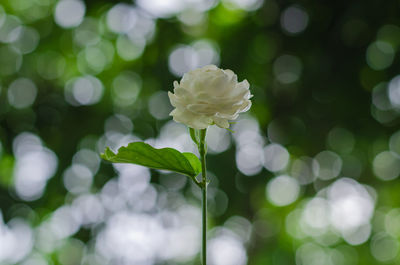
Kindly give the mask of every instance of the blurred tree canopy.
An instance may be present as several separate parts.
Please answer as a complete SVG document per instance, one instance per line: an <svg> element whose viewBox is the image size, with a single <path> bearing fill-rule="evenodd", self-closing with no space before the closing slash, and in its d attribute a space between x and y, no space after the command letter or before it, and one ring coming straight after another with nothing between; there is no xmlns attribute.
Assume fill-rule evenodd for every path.
<svg viewBox="0 0 400 265"><path fill-rule="evenodd" d="M169 113L172 109L166 94L186 71L209 64L234 71L240 80L248 79L253 96L251 112L243 115L232 127L235 133L212 127L208 131L210 184L210 222L209 257L211 265L311 265L400 264L400 234L399 182L400 168L400 83L398 50L400 46L400 1L381 1L169 0L106 1L57 0L1 0L0 9L0 264L42 265L197 264L200 247L200 191L182 176L131 165L111 165L100 161L99 155L107 145L115 149L132 141L143 140L157 147L174 147L181 151L195 151L186 127L171 121Z"/></svg>

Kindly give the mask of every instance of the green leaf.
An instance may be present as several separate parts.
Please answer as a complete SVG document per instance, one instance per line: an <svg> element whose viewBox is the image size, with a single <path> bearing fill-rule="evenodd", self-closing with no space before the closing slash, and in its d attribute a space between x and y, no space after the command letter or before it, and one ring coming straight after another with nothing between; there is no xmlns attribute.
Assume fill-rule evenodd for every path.
<svg viewBox="0 0 400 265"><path fill-rule="evenodd" d="M194 143L197 145L199 144L197 132L198 131L194 129L189 127L189 130L190 136Z"/></svg>
<svg viewBox="0 0 400 265"><path fill-rule="evenodd" d="M130 163L144 166L156 169L173 171L195 178L201 171L201 163L195 155L191 153L182 153L175 149L171 148L167 148L157 149L148 144L141 142L134 142L125 147L121 147L116 154L107 147L101 157L105 160L116 163Z"/></svg>
<svg viewBox="0 0 400 265"><path fill-rule="evenodd" d="M194 170L196 173L197 171L196 177L202 170L201 163L198 157L192 153L185 152L183 153L182 153L189 162Z"/></svg>

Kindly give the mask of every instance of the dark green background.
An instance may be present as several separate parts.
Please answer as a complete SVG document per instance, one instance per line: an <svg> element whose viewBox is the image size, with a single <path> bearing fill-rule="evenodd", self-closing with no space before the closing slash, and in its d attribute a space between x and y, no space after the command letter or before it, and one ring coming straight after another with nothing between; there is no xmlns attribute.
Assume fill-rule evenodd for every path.
<svg viewBox="0 0 400 265"><path fill-rule="evenodd" d="M214 48L221 68L234 70L239 80L248 79L253 96L253 105L249 113L242 115L235 129L247 119L255 121L259 128L241 139L243 146L239 147L238 140L243 127L233 134L222 132L230 142L229 149L208 155L208 168L212 176L211 187L221 195L212 198L210 213L210 241L222 233L246 250L246 264L257 265L271 264L338 265L399 264L400 226L399 199L400 149L396 143L400 108L388 92L390 83L395 91L400 90L393 80L399 73L398 49L400 44L400 1L257 1L262 5L247 10L234 5L232 1L217 1L208 10L196 11L204 17L196 24L190 26L179 19L185 11L179 10L163 17L149 15L145 20L154 23L153 33L135 58L125 58L119 54L116 40L125 34L112 32L107 23L109 9L122 2L145 14L140 5L127 1L85 1L85 20L92 19L94 36L107 44L113 55L101 70L93 70L84 62L79 66L84 49L98 44L78 45L75 36L83 24L65 28L55 22L56 0L1 0L0 8L0 206L4 221L0 226L0 254L2 239L1 228L11 232L16 219L31 228L33 249L13 262L0 256L0 264L43 264L22 262L37 257L51 264L103 264L95 261L88 262L87 256L96 252L97 237L115 212L106 214L100 221L80 226L77 232L59 240L48 252L41 246L40 227L45 230L57 209L71 205L82 196L89 194L99 198L104 185L110 181L118 181L119 173L109 164L102 161L99 170L94 170L93 183L85 192L71 192L64 186L63 175L73 163L72 158L82 147L99 154L113 126L105 128L106 120L115 115L121 115L133 123L133 130L129 130L129 122L115 123L114 149L125 135L133 135L143 140L160 139L160 133L167 123L176 130L187 151L194 150L182 136L183 126L172 124L168 115L156 118L148 108L154 93L172 91L172 81L181 79L169 70L170 53L180 45L192 45L201 39ZM371 232L360 244L350 244L334 225L327 223L323 233L307 230L299 217L294 225L302 236L295 237L288 230L290 215L301 214L310 200L327 197L323 193L343 177L357 190L369 191L373 202L373 216L365 217L363 228ZM301 185L298 199L286 206L278 207L266 196L266 185L279 175L292 175L294 162L303 157L313 158L325 150L335 152L343 164L339 175L327 180L316 179L309 184ZM17 136L26 132L34 134L42 139L42 145L51 150L58 160L56 171L46 183L43 194L33 199L26 199L15 191L17 168L25 167L13 148ZM151 187L157 191L157 206L148 211L128 209L133 214L142 214L161 222L157 214L165 210L176 213L183 201L167 200L162 196L180 197L187 204L200 211L199 193L189 182L176 189L170 182L183 180L177 176L151 170ZM68 80L87 75L95 77L103 84L103 96L91 105L73 104L66 99ZM17 45L33 40L6 41L3 19L6 15L35 31L38 43L25 53ZM123 71L129 71L141 88L136 99L121 107L113 90L113 80ZM272 143L280 144L290 153L290 161L284 169L274 172L261 168L263 148ZM18 78L28 78L36 85L37 93L32 104L20 107L10 98L11 84ZM261 139L253 153L252 159L260 159L259 169L253 175L236 167L235 156L255 139ZM291 34L282 26L284 14L290 8L303 11L307 18L307 24L303 31ZM293 82L282 82L274 68L281 57L287 55L301 64ZM199 264L197 255L180 260L158 257L158 263L129 263L116 259L104 264ZM63 66L57 76L49 78L42 71L54 71L56 67L50 62L57 57ZM347 138L340 138L333 144L328 140L336 128L341 128ZM14 70L10 50L21 55L21 65ZM196 10L196 5L183 0L176 3L186 3L186 8ZM389 181L377 175L382 171L393 176ZM162 98L167 112L171 111L164 93ZM286 73L291 73L291 63L282 66ZM237 264L226 257L226 262L212 264ZM334 243L324 242L333 233ZM131 32L140 32L136 23ZM349 211L348 221L356 213ZM239 229L231 229L232 222ZM227 251L233 251L227 242ZM382 100L378 107L375 100ZM375 158L382 153L381 160ZM168 220L163 223L168 228Z"/></svg>

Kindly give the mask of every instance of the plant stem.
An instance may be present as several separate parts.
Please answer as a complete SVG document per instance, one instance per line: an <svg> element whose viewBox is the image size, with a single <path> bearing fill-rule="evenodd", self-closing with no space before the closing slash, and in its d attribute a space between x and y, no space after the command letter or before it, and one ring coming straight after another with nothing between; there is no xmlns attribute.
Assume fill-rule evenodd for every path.
<svg viewBox="0 0 400 265"><path fill-rule="evenodd" d="M206 133L207 129L203 129L201 130L200 131L200 141L198 146L200 155L200 159L202 167L202 179L201 183L202 195L202 265L206 265L207 263L207 186L208 184L206 172L206 154L207 150L206 142L205 137L206 139Z"/></svg>

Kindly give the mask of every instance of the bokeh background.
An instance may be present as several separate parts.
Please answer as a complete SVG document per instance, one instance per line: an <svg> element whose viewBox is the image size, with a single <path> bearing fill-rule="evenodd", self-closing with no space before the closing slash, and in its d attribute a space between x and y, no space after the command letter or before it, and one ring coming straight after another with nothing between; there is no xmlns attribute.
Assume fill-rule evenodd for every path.
<svg viewBox="0 0 400 265"><path fill-rule="evenodd" d="M172 109L167 96L174 82L189 70L209 64L231 69L237 73L240 80L247 79L254 95L252 109L231 126L235 134L212 126L208 132L210 185L209 192L210 231L209 236L209 265L353 265L400 264L400 180L400 133L399 129L400 97L399 47L400 43L400 2L396 0L312 1L240 0L141 0L134 1L30 0L0 0L0 264L43 265L114 265L199 264L201 215L199 189L182 176L131 165L113 165L101 161L99 155L107 145L115 149L132 141L143 140L157 147L174 147L181 151L196 151L184 126L173 122L168 114Z"/></svg>

